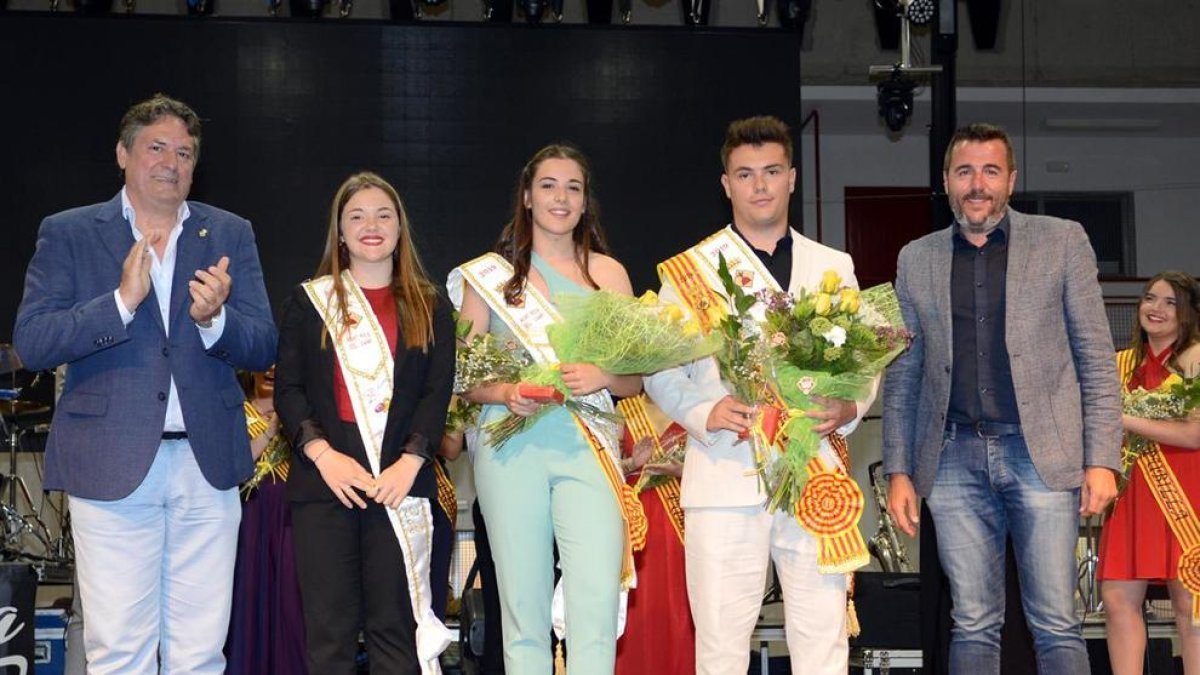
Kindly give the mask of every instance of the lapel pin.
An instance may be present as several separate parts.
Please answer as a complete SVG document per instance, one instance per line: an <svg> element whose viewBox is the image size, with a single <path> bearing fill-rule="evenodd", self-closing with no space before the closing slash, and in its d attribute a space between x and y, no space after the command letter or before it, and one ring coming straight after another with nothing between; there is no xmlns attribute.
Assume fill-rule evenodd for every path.
<svg viewBox="0 0 1200 675"><path fill-rule="evenodd" d="M205 238L208 236L208 232L207 228L201 228L198 233L199 238Z"/></svg>

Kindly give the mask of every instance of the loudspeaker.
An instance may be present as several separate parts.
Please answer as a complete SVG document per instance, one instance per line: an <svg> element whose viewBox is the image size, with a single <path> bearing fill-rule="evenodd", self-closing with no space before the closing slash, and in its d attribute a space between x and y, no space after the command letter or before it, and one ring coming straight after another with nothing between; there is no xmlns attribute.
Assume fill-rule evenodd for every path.
<svg viewBox="0 0 1200 675"><path fill-rule="evenodd" d="M920 582L918 574L866 572L860 572L855 574L855 587L854 600L861 629L860 636L851 639L851 646L876 649L920 649L920 610L919 606Z"/></svg>

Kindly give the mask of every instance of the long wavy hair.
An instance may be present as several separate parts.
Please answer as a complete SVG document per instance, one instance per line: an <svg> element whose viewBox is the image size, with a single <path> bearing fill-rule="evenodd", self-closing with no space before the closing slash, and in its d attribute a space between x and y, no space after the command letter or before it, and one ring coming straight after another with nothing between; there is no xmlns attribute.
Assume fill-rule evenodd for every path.
<svg viewBox="0 0 1200 675"><path fill-rule="evenodd" d="M504 286L504 298L509 305L518 305L521 301L530 268L534 226L530 207L525 207L525 193L532 190L534 178L541 163L548 159L564 159L573 161L580 167L584 180L584 210L572 234L575 250L575 258L588 284L595 288L600 288L589 273L588 260L591 253L609 254L609 249L599 219L599 207L596 199L590 166L585 156L579 149L567 144L551 144L540 149L522 169L515 192L513 218L506 224L493 250L504 257L514 268L514 274Z"/></svg>
<svg viewBox="0 0 1200 675"><path fill-rule="evenodd" d="M413 241L410 222L403 204L395 188L379 175L371 172L359 172L346 179L338 189L332 203L324 252L316 272L316 277L332 275L335 300L335 315L341 325L347 325L346 306L347 290L342 281L341 272L350 266L349 252L342 237L341 217L347 203L356 193L369 188L381 189L392 202L397 214L399 235L396 248L393 253L393 268L390 286L396 304L405 346L409 348L420 348L425 352L434 339L433 322L433 310L439 290L430 280L422 264ZM322 335L322 347L326 340L327 333Z"/></svg>
<svg viewBox="0 0 1200 675"><path fill-rule="evenodd" d="M1195 279L1186 273L1174 270L1166 270L1152 277L1143 288L1142 297L1159 281L1164 281L1172 288L1176 302L1176 316L1178 323L1178 334L1172 345L1171 352L1166 363L1172 369L1179 373L1180 367L1177 356L1191 346L1200 342L1200 286ZM1141 325L1140 314L1140 307L1142 300L1139 299L1137 320L1134 325L1129 348L1134 350L1138 366L1145 358L1148 337ZM1193 373L1182 373L1187 376Z"/></svg>

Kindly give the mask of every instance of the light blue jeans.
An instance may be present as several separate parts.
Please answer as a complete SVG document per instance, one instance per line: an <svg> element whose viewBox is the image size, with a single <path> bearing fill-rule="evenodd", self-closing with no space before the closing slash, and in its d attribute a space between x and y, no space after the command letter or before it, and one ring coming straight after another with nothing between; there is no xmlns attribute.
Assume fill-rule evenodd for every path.
<svg viewBox="0 0 1200 675"><path fill-rule="evenodd" d="M953 626L950 653L950 673L983 674L1000 672L1000 635L1005 613L1005 538L1011 534L1020 579L1021 597L1028 624L1034 638L1039 674L1086 675L1091 672L1074 605L1076 578L1075 550L1078 533L1079 490L1057 491L1048 488L1037 474L1022 436L983 437L973 434L947 432L935 483L927 502L936 525L939 555L951 585Z"/></svg>

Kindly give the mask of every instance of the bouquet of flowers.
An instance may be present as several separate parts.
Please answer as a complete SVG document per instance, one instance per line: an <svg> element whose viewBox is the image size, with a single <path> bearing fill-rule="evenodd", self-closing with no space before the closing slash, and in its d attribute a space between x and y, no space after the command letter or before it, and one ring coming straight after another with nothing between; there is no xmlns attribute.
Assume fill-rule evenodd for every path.
<svg viewBox="0 0 1200 675"><path fill-rule="evenodd" d="M565 295L555 298L562 319L547 327L547 337L562 363L589 363L615 375L631 375L655 372L712 354L720 347L719 337L702 335L697 320L687 320L679 307L661 302L653 292L634 298L603 290L582 296ZM508 380L527 384L521 394L544 404L535 415L526 418L510 414L485 426L489 444L498 448L533 423L553 406L562 405L585 418L607 424L620 424L621 417L572 396L563 381L557 365L531 364L521 369L518 376Z"/></svg>
<svg viewBox="0 0 1200 675"><path fill-rule="evenodd" d="M769 497L768 508L773 511L783 505L794 513L808 478L806 464L819 452L820 437L811 430L815 422L804 413L819 407L812 396L857 400L868 394L873 378L909 346L911 335L904 326L896 296L889 283L862 291L845 286L837 273L827 270L817 291L802 291L796 298L784 292L746 293L721 255L718 269L730 310L719 326L725 342L717 358L723 378L732 384L736 398L760 408L750 436L760 481ZM762 320L751 315L752 307L762 302Z"/></svg>
<svg viewBox="0 0 1200 675"><path fill-rule="evenodd" d="M460 432L476 423L482 408L481 404L470 402L457 395L479 386L498 383L519 381L521 372L532 364L532 360L515 339L501 339L491 333L482 333L468 338L472 322L456 316L456 331L457 347L453 391L456 395L452 397L447 415L445 427L447 432Z"/></svg>
<svg viewBox="0 0 1200 675"><path fill-rule="evenodd" d="M1173 373L1151 391L1140 387L1123 393L1123 412L1131 416L1153 420L1181 420L1187 417L1200 406L1200 377L1185 378ZM1150 449L1152 445L1149 440L1136 434L1127 433L1122 449L1122 472L1126 480L1139 455Z"/></svg>

